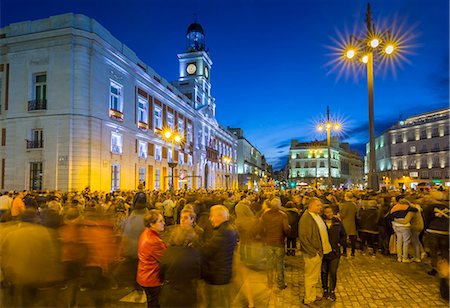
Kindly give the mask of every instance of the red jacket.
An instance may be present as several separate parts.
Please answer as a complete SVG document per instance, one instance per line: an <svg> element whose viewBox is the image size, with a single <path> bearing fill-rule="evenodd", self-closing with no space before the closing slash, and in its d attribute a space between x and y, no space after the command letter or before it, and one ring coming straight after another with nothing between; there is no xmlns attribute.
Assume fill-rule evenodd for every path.
<svg viewBox="0 0 450 308"><path fill-rule="evenodd" d="M156 231L149 228L146 228L140 236L138 246L138 260L139 258L136 282L137 281L142 287L151 287L160 286L162 282L159 275L160 269L160 261L167 247Z"/></svg>

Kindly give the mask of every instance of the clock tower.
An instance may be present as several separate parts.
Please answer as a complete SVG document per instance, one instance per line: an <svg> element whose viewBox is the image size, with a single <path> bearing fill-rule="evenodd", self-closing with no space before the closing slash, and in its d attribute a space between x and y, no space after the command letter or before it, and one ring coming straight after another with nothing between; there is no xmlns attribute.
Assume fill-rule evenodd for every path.
<svg viewBox="0 0 450 308"><path fill-rule="evenodd" d="M203 29L201 25L195 21L188 28L186 34L186 48L185 52L178 54L179 64L179 79L177 83L177 88L185 95L192 100L194 107L205 115L211 118L215 119L215 99L210 94L211 87L210 80L210 71L212 64L208 51L205 46L205 37Z"/></svg>

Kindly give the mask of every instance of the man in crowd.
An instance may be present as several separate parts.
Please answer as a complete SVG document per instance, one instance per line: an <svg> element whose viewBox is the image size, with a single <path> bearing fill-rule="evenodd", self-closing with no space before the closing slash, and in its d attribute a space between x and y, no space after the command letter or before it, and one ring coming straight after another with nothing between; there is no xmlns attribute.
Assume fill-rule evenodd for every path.
<svg viewBox="0 0 450 308"><path fill-rule="evenodd" d="M290 234L291 228L288 222L288 218L286 214L280 210L281 208L281 199L278 197L274 197L269 203L271 208L262 215L261 220L262 237L267 248L268 272L268 281L269 287L272 287L274 278L274 271L276 270L278 288L282 290L286 288L284 277L285 238Z"/></svg>
<svg viewBox="0 0 450 308"><path fill-rule="evenodd" d="M206 287L208 300L208 307L230 307L230 285L232 277L233 254L238 240L238 235L236 229L229 223L229 213L227 208L222 205L213 205L210 210L210 221L214 229L213 235L211 239L205 243L201 250L206 260L206 271L204 278L207 285Z"/></svg>
<svg viewBox="0 0 450 308"><path fill-rule="evenodd" d="M320 279L322 259L323 255L331 252L332 250L329 240L326 226L320 215L323 206L321 200L318 198L314 197L309 200L307 209L300 219L299 228L300 249L303 255L305 265L304 268L304 280L305 296L302 304L314 306L314 302L318 301L322 298L316 294L316 285Z"/></svg>

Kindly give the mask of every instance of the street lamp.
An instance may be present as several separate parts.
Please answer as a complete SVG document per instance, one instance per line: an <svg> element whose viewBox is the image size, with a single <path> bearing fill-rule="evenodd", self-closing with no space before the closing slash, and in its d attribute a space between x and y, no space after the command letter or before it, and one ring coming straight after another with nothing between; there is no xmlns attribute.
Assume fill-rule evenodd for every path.
<svg viewBox="0 0 450 308"><path fill-rule="evenodd" d="M368 180L368 187L374 190L379 190L379 180L376 171L375 144L374 115L374 86L373 65L374 61L389 62L393 65L394 60L405 59L400 53L405 52L405 41L409 39L403 35L400 35L390 30L382 30L376 29L372 19L370 5L368 3L365 22L367 28L365 33L362 37L358 37L351 35L349 41L344 43L341 49L341 61L345 62L354 61L358 61L362 63L367 67L368 102L369 132L369 157Z"/></svg>
<svg viewBox="0 0 450 308"><path fill-rule="evenodd" d="M309 154L311 154L316 160L315 177L315 182L316 190L318 187L318 166L317 168L318 162L318 156L320 159L320 157L323 152L323 150L319 148L314 148L309 150Z"/></svg>
<svg viewBox="0 0 450 308"><path fill-rule="evenodd" d="M162 132L162 136L166 141L171 142L171 160L168 164L171 169L172 174L171 179L170 191L174 191L174 169L177 165L177 163L174 159L174 149L175 143L180 144L182 143L183 139L183 137L176 131L174 131L169 128L165 128Z"/></svg>
<svg viewBox="0 0 450 308"><path fill-rule="evenodd" d="M228 191L229 183L228 185L230 175L228 171L229 164L232 160L231 158L227 156L223 156L222 159L222 160L225 164L226 170L225 179L226 177L226 188Z"/></svg>
<svg viewBox="0 0 450 308"><path fill-rule="evenodd" d="M331 131L338 131L341 129L341 125L337 122L333 123L330 119L329 107L327 105L327 117L326 122L317 124L317 129L320 133L324 130L325 130L327 134L327 141L328 163L328 188L332 188L331 167L331 148L330 150L331 144Z"/></svg>

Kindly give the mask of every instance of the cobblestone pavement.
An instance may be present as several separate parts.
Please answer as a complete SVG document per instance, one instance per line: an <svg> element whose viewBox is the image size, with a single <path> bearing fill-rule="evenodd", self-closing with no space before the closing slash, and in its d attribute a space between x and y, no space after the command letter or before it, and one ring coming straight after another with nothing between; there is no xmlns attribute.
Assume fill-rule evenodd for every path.
<svg viewBox="0 0 450 308"><path fill-rule="evenodd" d="M438 286L438 278L427 275L428 265L424 263L398 263L394 256L388 257L380 255L375 257L359 255L358 251L356 257L341 257L338 273L338 280L336 288L337 301L333 302L323 299L317 305L321 307L449 307L449 303L440 298ZM272 292L268 307L299 307L303 296L303 262L301 257L286 257L286 282L289 288L278 292Z"/></svg>

